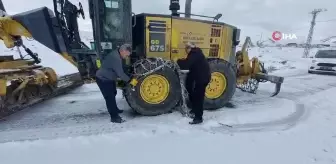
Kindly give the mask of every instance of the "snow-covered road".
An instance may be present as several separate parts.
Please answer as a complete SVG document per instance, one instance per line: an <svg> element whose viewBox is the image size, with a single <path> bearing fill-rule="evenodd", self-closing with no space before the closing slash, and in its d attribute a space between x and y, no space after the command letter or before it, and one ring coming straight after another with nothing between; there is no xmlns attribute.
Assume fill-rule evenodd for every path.
<svg viewBox="0 0 336 164"><path fill-rule="evenodd" d="M287 78L283 92L277 98L270 98L261 93L254 96L248 96L243 93L238 92L234 102L238 107L231 109L223 109L217 112L209 112L205 114L207 120L205 124L200 126L187 126L187 119L182 118L178 113L167 114L163 116L147 118L143 117L137 117L131 120L131 116L126 117L130 120L126 124L120 125L109 124L106 114L99 114L104 112L101 98L93 88L77 91L72 94L45 103L36 108L28 110L10 118L5 124L1 123L1 138L7 135L19 139L45 137L69 137L86 133L105 133L99 135L36 141L32 142L23 142L5 143L0 145L0 154L2 163L15 163L54 164L64 163L69 164L78 163L85 164L100 163L98 164L118 163L128 164L139 163L153 164L190 163L202 164L207 163L238 163L281 164L285 163L306 164L312 163L327 164L332 164L336 162L336 113L334 97L336 92L335 83L335 77L314 75L307 75ZM276 120L294 112L296 103L304 104L304 112L298 120L291 120L287 123L291 124L296 123L294 128L288 129L279 128L257 131L250 131L246 133L238 133L227 128L220 128L213 123L220 121L230 124L245 124ZM62 104L66 107L70 104L71 108L58 108L56 112L52 104ZM294 84L289 84L292 79L307 80ZM93 107L91 111L87 108L89 104ZM83 127L87 128L88 132L83 132ZM289 92L293 87L298 90ZM120 105L127 106L122 100ZM261 88L262 93L268 89ZM309 83L309 87L303 87ZM322 79L324 85L320 84ZM267 122L261 125L266 126ZM49 104L49 108L44 107Z"/></svg>
<svg viewBox="0 0 336 164"><path fill-rule="evenodd" d="M0 122L0 142L5 142L17 140L53 139L54 138L96 134L103 133L119 132L124 130L149 129L155 130L163 126L169 126L183 128L190 128L187 123L188 119L181 116L179 112L153 117L136 116L129 108L125 100L121 99L121 93L119 93L119 107L127 111L122 115L129 121L121 125L116 125L108 123L108 116L102 96L95 84L89 84L78 89L67 95L56 98L20 112ZM246 131L279 130L286 129L296 124L305 113L304 102L300 102L300 97L308 96L331 88L336 86L335 77L331 76L312 75L308 74L304 75L286 77L281 93L277 97L271 98L269 96L274 86L271 84L265 84L260 86L260 91L255 95L250 94L237 91L233 101L235 108L224 108L214 112L206 112L205 117L206 121L203 126L197 127L200 130L213 133L219 132ZM231 126L222 126L222 124Z"/></svg>

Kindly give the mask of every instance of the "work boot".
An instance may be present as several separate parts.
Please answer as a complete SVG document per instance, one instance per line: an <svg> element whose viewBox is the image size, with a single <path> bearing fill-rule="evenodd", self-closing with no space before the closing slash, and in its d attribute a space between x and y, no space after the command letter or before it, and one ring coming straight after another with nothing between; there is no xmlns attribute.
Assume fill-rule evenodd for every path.
<svg viewBox="0 0 336 164"><path fill-rule="evenodd" d="M194 118L195 117L195 113L191 110L192 111L189 111L188 115L190 118Z"/></svg>
<svg viewBox="0 0 336 164"><path fill-rule="evenodd" d="M199 124L203 122L203 118L194 117L194 119L190 122L188 123L191 124Z"/></svg>
<svg viewBox="0 0 336 164"><path fill-rule="evenodd" d="M122 123L126 121L124 120L119 116L114 116L112 117L111 118L111 122L114 123Z"/></svg>
<svg viewBox="0 0 336 164"><path fill-rule="evenodd" d="M117 111L119 114L124 112L123 111L123 110L118 109Z"/></svg>

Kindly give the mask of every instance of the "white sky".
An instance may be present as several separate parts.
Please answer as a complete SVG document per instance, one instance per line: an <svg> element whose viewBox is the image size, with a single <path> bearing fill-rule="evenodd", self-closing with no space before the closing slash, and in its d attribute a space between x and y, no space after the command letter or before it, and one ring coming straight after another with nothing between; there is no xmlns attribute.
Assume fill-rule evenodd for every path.
<svg viewBox="0 0 336 164"><path fill-rule="evenodd" d="M242 37L248 35L255 38L262 33L264 37L271 37L272 32L276 30L286 33L293 33L297 35L298 39L304 41L309 30L309 26L312 16L308 13L316 8L326 8L328 11L319 14L316 21L328 21L326 22L318 22L315 29L314 36L314 40L319 40L331 36L336 35L335 29L336 21L336 0L233 0L193 0L192 9L192 13L197 14L209 15L213 16L219 13L223 14L221 21L234 25L242 29ZM170 12L168 8L170 0L133 0L133 11L136 13L156 13L169 14ZM45 6L52 8L52 0L3 0L6 9L9 14L13 14L35 8ZM91 25L88 17L85 21L79 20L82 30L87 30ZM76 4L80 1L82 2L85 9L87 9L86 0L70 0ZM180 0L181 8L181 12L183 12L185 0ZM20 3L23 5L18 5Z"/></svg>

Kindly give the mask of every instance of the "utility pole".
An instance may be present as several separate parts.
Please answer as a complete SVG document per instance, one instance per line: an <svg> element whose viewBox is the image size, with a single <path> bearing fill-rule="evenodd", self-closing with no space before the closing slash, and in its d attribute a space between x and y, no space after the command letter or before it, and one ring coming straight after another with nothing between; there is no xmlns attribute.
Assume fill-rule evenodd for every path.
<svg viewBox="0 0 336 164"><path fill-rule="evenodd" d="M315 9L309 13L313 15L310 28L309 31L307 39L305 46L303 57L303 58L307 58L309 54L311 48L311 44L314 30L314 26L315 28L317 14L321 13L319 12L328 11L325 9Z"/></svg>
<svg viewBox="0 0 336 164"><path fill-rule="evenodd" d="M191 6L192 0L186 0L185 5L185 16L186 18L190 18L191 16Z"/></svg>

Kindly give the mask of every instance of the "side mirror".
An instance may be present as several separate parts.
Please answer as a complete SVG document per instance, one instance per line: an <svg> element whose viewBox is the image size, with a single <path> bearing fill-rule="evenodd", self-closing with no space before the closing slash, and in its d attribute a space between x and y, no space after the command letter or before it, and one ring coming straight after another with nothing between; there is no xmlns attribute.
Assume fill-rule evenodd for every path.
<svg viewBox="0 0 336 164"><path fill-rule="evenodd" d="M222 14L220 13L218 14L213 18L218 21L222 16Z"/></svg>
<svg viewBox="0 0 336 164"><path fill-rule="evenodd" d="M213 22L217 21L217 23L222 16L223 15L219 13L218 15L217 13L217 15L213 17Z"/></svg>

